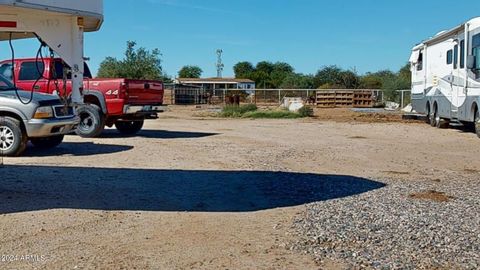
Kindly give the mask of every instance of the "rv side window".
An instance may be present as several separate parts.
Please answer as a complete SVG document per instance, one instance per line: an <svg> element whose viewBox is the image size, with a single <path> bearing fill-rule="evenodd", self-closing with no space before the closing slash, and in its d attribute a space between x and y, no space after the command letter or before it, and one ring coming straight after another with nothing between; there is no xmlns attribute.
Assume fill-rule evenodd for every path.
<svg viewBox="0 0 480 270"><path fill-rule="evenodd" d="M462 40L460 43L460 67L462 70L465 66L465 40Z"/></svg>
<svg viewBox="0 0 480 270"><path fill-rule="evenodd" d="M475 48L480 47L480 34L477 34L473 36L472 39L472 48Z"/></svg>
<svg viewBox="0 0 480 270"><path fill-rule="evenodd" d="M419 55L417 66L417 71L419 71L423 70L423 52L420 52Z"/></svg>
<svg viewBox="0 0 480 270"><path fill-rule="evenodd" d="M455 45L454 48L454 58L453 63L454 61L453 65L454 63L454 69L457 69L458 63L458 45Z"/></svg>
<svg viewBox="0 0 480 270"><path fill-rule="evenodd" d="M473 69L476 75L476 79L479 79L480 77L480 34L477 34L472 37L472 54L475 58L474 67L474 69Z"/></svg>
<svg viewBox="0 0 480 270"><path fill-rule="evenodd" d="M449 50L448 52L447 50L447 65L451 65L453 62L453 50Z"/></svg>

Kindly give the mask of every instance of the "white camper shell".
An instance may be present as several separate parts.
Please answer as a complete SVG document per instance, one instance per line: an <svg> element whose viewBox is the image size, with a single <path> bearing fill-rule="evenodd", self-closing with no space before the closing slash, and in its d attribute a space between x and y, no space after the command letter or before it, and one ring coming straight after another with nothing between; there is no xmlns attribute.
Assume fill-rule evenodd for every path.
<svg viewBox="0 0 480 270"><path fill-rule="evenodd" d="M480 16L450 30L442 32L414 47L410 58L412 77L412 107L417 112L427 115L429 123L433 126L441 127L452 121L459 121L468 124L476 123L477 134L480 134Z"/></svg>
<svg viewBox="0 0 480 270"><path fill-rule="evenodd" d="M68 65L72 67L72 104L79 105L83 104L83 97L82 93L83 83L84 54L83 33L100 30L103 20L103 0L0 0L0 41L15 39L32 38L36 35L61 57Z"/></svg>

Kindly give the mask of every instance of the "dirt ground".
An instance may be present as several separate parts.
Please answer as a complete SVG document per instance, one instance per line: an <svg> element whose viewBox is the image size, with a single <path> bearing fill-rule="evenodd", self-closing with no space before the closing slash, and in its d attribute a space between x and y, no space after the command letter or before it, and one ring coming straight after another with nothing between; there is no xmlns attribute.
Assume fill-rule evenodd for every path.
<svg viewBox="0 0 480 270"><path fill-rule="evenodd" d="M439 130L422 123L403 122L398 115L373 115L342 110L318 110L316 118L289 120L220 119L202 116L202 109L174 107L159 120L147 122L145 129L138 136L126 138L109 129L101 138L88 140L69 135L57 150L39 151L30 147L24 157L4 159L5 165L0 168L0 269L7 269L263 269L318 269L311 257L289 250L291 223L297 213L304 211L307 203L354 195L369 189L351 191L343 188L333 194L324 184L325 178L341 184L350 181L374 183L385 177L403 180L422 178L426 181L448 181L448 175L480 173L479 141L475 134L456 129ZM343 262L333 262L328 268L341 268Z"/></svg>

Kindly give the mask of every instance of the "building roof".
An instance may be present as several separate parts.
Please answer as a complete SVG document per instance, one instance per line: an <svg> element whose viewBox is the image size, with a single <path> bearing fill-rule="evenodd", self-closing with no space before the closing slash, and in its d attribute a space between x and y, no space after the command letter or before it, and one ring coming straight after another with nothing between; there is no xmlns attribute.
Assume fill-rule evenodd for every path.
<svg viewBox="0 0 480 270"><path fill-rule="evenodd" d="M194 84L225 84L244 83L255 83L254 81L249 79L233 78L178 78L175 80L179 82L179 83Z"/></svg>

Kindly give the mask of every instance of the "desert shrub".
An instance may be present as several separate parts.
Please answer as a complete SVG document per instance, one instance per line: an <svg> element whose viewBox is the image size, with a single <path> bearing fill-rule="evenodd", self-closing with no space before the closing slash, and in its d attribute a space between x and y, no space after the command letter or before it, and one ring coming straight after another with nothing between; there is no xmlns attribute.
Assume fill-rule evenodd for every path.
<svg viewBox="0 0 480 270"><path fill-rule="evenodd" d="M312 107L308 106L305 106L301 108L298 112L298 115L299 113L301 117L312 117L314 116L314 112Z"/></svg>

